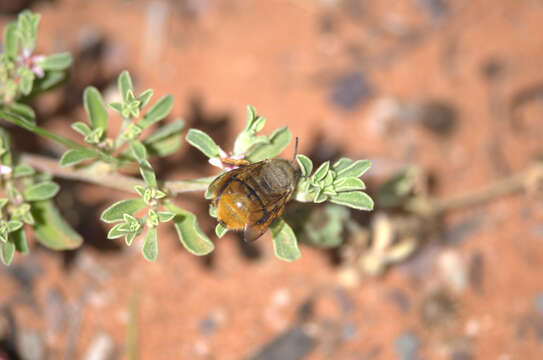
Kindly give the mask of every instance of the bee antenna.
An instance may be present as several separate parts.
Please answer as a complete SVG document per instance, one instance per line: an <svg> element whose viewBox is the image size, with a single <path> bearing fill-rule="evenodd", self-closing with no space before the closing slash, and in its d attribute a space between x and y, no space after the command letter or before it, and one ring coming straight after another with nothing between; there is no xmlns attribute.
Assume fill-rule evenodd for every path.
<svg viewBox="0 0 543 360"><path fill-rule="evenodd" d="M295 142L295 146L292 162L295 163L296 163L296 157L298 149L298 137L296 137Z"/></svg>

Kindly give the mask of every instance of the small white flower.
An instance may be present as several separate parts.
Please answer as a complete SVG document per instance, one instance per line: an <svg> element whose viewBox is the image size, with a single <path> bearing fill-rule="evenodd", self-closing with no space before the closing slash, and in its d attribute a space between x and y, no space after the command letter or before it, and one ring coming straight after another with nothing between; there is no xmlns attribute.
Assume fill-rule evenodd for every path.
<svg viewBox="0 0 543 360"><path fill-rule="evenodd" d="M12 168L8 166L0 164L0 175L2 175L11 174L12 170Z"/></svg>

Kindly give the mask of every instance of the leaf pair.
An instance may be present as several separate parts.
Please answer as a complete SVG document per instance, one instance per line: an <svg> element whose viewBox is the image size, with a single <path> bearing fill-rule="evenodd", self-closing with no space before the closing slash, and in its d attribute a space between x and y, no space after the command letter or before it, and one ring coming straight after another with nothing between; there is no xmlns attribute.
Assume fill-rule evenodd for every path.
<svg viewBox="0 0 543 360"><path fill-rule="evenodd" d="M264 117L256 116L256 111L252 106L248 106L246 126L242 132L237 136L232 154L235 157L242 157L251 162L256 162L279 155L290 142L291 138L290 130L286 127L278 128L268 136L258 136L257 134L264 126L266 121ZM214 141L211 137L201 130L194 129L190 129L186 135L186 139L190 144L198 149L210 159L219 158L223 158L227 156Z"/></svg>
<svg viewBox="0 0 543 360"><path fill-rule="evenodd" d="M363 192L365 185L359 178L371 167L371 163L367 160L352 160L348 158L342 158L331 166L329 161L322 164L316 169L314 173L310 176L313 166L312 162L307 156L299 154L296 158L301 170L303 178L299 181L296 195L296 199L303 202L312 201L316 203L321 203L328 200L330 202L360 210L373 210L373 202L369 196Z"/></svg>

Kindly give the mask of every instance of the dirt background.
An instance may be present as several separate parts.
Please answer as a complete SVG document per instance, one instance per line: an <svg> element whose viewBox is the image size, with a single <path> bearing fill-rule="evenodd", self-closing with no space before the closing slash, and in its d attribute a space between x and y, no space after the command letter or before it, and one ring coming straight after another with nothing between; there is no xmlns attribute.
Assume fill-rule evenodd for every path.
<svg viewBox="0 0 543 360"><path fill-rule="evenodd" d="M348 0L266 0L92 1L72 0L30 1L2 0L1 26L9 21L20 4L42 14L37 52L72 51L75 59L69 83L36 101L39 124L77 140L70 123L84 118L80 95L86 85L98 86L110 100L115 97L116 76L124 69L130 70L137 90L155 88L155 96L171 93L176 98L171 118L183 117L188 126L207 130L222 147L230 150L234 137L244 126L246 104L251 104L268 119L264 133L286 124L300 140L300 151L320 161L346 156L373 160L374 165L367 176L371 192L392 170L406 164L416 164L432 178L431 194L443 197L473 189L525 168L540 154L543 131L543 36L543 2L537 0L467 1L413 0L376 2ZM448 213L442 229L419 247L417 254L378 277L347 277L334 252L301 245L302 258L289 264L275 258L269 233L249 248L232 234L217 240L201 195L180 196L177 203L199 213L201 226L215 242L215 252L201 259L184 251L172 230L161 231L158 262L146 263L139 251L140 241L128 248L121 242L104 240L107 228L97 220L101 210L128 195L80 183L61 181L63 189L57 200L64 213L85 237L85 245L77 251L56 254L32 242L31 255L17 256L12 266L0 269L0 306L5 339L0 342L0 358L77 359L135 358L146 359L452 359L538 359L543 357L543 202L533 193L504 197L489 204ZM179 153L158 162L162 179L176 179L215 174L203 156L184 144ZM391 103L416 108L438 103L447 110L444 123L439 114L422 119L410 116L388 118ZM52 143L26 136L15 148L55 155L63 150ZM292 154L292 144L283 156Z"/></svg>

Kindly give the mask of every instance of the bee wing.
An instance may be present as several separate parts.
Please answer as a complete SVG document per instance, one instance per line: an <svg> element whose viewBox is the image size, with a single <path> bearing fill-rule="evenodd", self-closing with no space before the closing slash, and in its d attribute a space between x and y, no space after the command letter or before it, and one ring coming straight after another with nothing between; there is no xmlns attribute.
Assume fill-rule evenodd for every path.
<svg viewBox="0 0 543 360"><path fill-rule="evenodd" d="M256 211L252 211L249 215L248 222L245 226L244 231L244 241L249 242L256 240L265 233L271 223L276 217L281 215L284 209L288 195L282 195L270 200L266 207Z"/></svg>
<svg viewBox="0 0 543 360"><path fill-rule="evenodd" d="M215 196L216 196L218 191L219 191L226 180L232 176L234 176L238 174L244 170L246 166L240 166L240 167L223 173L218 175L210 184L208 187L208 191L212 193L214 197Z"/></svg>

